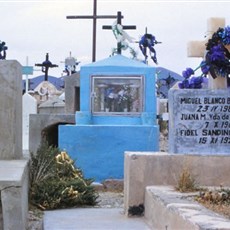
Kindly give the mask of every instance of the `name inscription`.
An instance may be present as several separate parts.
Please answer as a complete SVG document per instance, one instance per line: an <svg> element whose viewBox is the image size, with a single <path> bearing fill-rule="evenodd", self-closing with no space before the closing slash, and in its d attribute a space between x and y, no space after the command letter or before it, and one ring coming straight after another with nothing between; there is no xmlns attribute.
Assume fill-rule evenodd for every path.
<svg viewBox="0 0 230 230"><path fill-rule="evenodd" d="M177 117L176 132L177 136L183 138L184 141L189 141L189 139L195 140L195 144L204 145L206 144L211 145L230 145L230 97L226 96L214 97L215 96L205 97L187 97L179 96L179 102L180 112L177 111Z"/></svg>

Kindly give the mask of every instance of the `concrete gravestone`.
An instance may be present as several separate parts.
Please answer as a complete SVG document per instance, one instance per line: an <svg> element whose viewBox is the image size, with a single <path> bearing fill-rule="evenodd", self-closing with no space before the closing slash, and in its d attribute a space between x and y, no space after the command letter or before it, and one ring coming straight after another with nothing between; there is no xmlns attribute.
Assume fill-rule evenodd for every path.
<svg viewBox="0 0 230 230"><path fill-rule="evenodd" d="M12 229L10 230L26 229L28 208L28 161L22 159L22 96L21 83L22 75L21 71L22 67L17 61L5 61L0 61L0 125L1 129L0 136L0 184L1 198L3 217L3 229Z"/></svg>
<svg viewBox="0 0 230 230"><path fill-rule="evenodd" d="M209 74L209 89L194 89L174 90L170 90L169 95L169 109L170 113L169 128L169 153L184 153L207 154L229 154L230 136L229 114L230 110L230 94L227 88L227 81L226 77L218 76L214 79ZM205 44L202 42L191 42L188 47L188 54L192 57L200 57L205 55ZM223 18L212 18L208 20L208 39L219 27L224 26L225 22Z"/></svg>
<svg viewBox="0 0 230 230"><path fill-rule="evenodd" d="M229 91L220 89L218 90L201 89L195 90L174 90L169 91L169 109L170 113L169 128L169 153L179 153L210 154L229 154L230 138L230 95Z"/></svg>

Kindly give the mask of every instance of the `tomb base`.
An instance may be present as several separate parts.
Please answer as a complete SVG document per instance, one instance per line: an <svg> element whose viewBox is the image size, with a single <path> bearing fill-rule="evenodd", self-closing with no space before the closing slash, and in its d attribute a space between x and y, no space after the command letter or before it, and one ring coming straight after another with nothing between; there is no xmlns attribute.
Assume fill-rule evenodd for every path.
<svg viewBox="0 0 230 230"><path fill-rule="evenodd" d="M85 125L61 125L59 128L59 148L66 150L73 160L76 160L76 166L82 168L85 178L91 178L98 182L104 181L106 179L123 179L124 169L124 152L128 150L133 151L157 151L159 148L159 133L158 125Z"/></svg>

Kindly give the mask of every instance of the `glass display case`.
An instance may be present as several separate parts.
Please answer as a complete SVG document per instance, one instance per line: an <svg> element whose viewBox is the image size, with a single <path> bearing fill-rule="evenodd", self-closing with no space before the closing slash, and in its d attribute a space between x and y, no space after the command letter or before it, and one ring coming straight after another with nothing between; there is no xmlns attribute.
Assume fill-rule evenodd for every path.
<svg viewBox="0 0 230 230"><path fill-rule="evenodd" d="M132 76L92 76L91 80L91 104L92 112L100 114L101 113L107 113L111 114L112 113L117 114L121 113L122 115L127 114L134 113L138 114L142 112L143 108L143 91L144 87L143 76Z"/></svg>

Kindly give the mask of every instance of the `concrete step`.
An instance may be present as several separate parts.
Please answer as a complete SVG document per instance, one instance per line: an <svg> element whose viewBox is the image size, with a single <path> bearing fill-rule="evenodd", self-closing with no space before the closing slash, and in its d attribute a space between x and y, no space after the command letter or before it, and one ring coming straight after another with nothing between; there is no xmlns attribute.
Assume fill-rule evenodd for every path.
<svg viewBox="0 0 230 230"><path fill-rule="evenodd" d="M225 230L230 229L230 220L207 209L198 203L190 200L185 197L190 195L188 194L183 194L175 191L173 187L163 186L150 186L146 187L145 194L145 215L146 221L150 227L157 229L163 229L174 230L183 229L190 230L205 229L214 230L218 229Z"/></svg>
<svg viewBox="0 0 230 230"><path fill-rule="evenodd" d="M3 220L3 229L8 229L13 230L24 229L26 228L28 208L28 177L29 175L28 160L0 160L0 185L1 201Z"/></svg>
<svg viewBox="0 0 230 230"><path fill-rule="evenodd" d="M78 230L76 229L83 230L118 230L116 229L123 230L150 230L145 221L144 217L133 217L129 218L125 216L122 208L77 208L73 209L68 209L49 211L44 211L44 218L43 229L46 230Z"/></svg>

